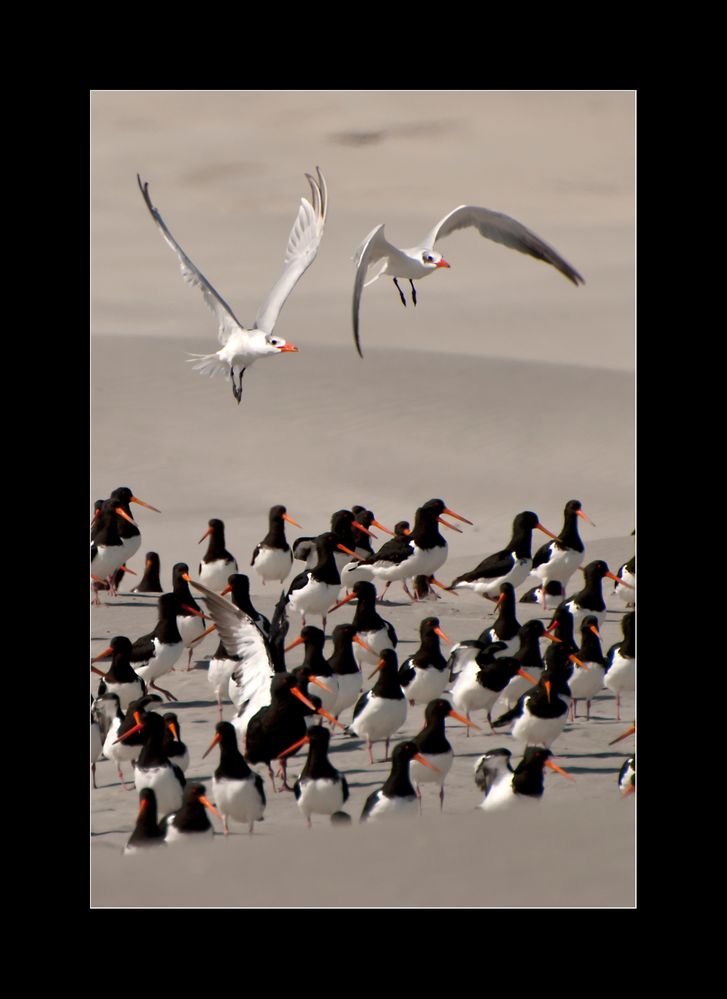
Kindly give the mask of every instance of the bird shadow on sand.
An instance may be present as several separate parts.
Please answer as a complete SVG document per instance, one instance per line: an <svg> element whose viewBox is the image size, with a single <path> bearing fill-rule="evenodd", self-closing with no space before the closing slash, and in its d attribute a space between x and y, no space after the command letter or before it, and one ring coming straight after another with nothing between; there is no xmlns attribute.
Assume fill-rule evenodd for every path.
<svg viewBox="0 0 727 999"><path fill-rule="evenodd" d="M218 706L216 701L203 701L199 700L193 701L181 701L173 702L176 708L182 709L195 708L209 708ZM189 722L192 723L198 723L209 724L209 719L194 719Z"/></svg>
<svg viewBox="0 0 727 999"><path fill-rule="evenodd" d="M609 759L615 757L621 758L623 754L617 751L606 751L604 752L598 752L590 753L584 752L562 753L555 753L559 758L568 759Z"/></svg>
<svg viewBox="0 0 727 999"><path fill-rule="evenodd" d="M610 774L616 776L618 772L618 767L601 767L597 768L593 767L579 767L570 765L568 768L568 773L572 775Z"/></svg>

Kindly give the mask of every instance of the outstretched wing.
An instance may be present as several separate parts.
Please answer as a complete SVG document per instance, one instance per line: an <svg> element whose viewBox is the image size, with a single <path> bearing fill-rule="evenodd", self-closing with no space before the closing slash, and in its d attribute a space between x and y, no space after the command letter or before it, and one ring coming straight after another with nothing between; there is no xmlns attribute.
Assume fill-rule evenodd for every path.
<svg viewBox="0 0 727 999"><path fill-rule="evenodd" d="M262 633L247 614L203 584L190 580L190 585L199 590L206 598L208 614L216 625L225 648L230 656L239 657L240 661L233 676L242 693L241 712L253 698L263 698L263 703L269 703L270 680L275 673L269 647Z"/></svg>
<svg viewBox="0 0 727 999"><path fill-rule="evenodd" d="M504 214L476 206L464 205L455 209L437 223L427 236L423 245L430 248L434 247L435 242L460 229L471 227L476 228L482 236L513 249L539 259L553 266L576 285L585 284L584 278L551 247L518 221Z"/></svg>
<svg viewBox="0 0 727 999"><path fill-rule="evenodd" d="M397 255L400 251L386 240L384 236L384 223L371 231L357 250L353 258L357 269L354 286L352 315L354 339L359 356L363 357L360 345L359 332L359 310L361 295L364 287L374 282L386 270L389 254Z"/></svg>
<svg viewBox="0 0 727 999"><path fill-rule="evenodd" d="M239 331L242 327L229 306L188 257L169 231L160 214L151 201L148 189L148 182L143 183L137 173L137 180L143 197L149 211L167 243L178 256L183 278L191 286L199 288L207 305L216 316L218 323L218 341L224 346L232 332Z"/></svg>
<svg viewBox="0 0 727 999"><path fill-rule="evenodd" d="M328 203L326 183L320 169L316 167L318 178L317 182L309 173L305 175L311 188L313 205L306 198L302 198L296 219L289 237L284 264L285 268L282 274L260 307L255 320L255 327L267 333L272 333L282 307L300 278L316 257L323 234L326 218Z"/></svg>

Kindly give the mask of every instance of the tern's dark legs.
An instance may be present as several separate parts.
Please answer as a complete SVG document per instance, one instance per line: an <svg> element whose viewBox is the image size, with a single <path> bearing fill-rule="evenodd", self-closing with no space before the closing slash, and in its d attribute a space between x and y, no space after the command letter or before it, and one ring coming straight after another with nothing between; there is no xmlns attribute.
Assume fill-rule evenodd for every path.
<svg viewBox="0 0 727 999"><path fill-rule="evenodd" d="M406 301L405 296L400 287L396 278L393 278L393 282L395 285L399 294L402 304L406 307Z"/></svg>
<svg viewBox="0 0 727 999"><path fill-rule="evenodd" d="M242 381L246 368L241 369L239 376L239 381L237 387L235 384L235 379L234 368L231 368L231 377L233 394L239 404L241 402L242 392Z"/></svg>
<svg viewBox="0 0 727 999"><path fill-rule="evenodd" d="M410 279L409 278L410 287L411 285L412 301L414 306L416 306L417 302L416 291L412 280Z"/></svg>

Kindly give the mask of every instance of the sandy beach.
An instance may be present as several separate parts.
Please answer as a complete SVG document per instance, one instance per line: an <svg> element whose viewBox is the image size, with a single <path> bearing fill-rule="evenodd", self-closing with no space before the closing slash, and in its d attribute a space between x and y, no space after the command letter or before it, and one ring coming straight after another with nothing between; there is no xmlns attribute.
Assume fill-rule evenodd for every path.
<svg viewBox="0 0 727 999"><path fill-rule="evenodd" d="M287 528L288 539L327 531L332 511L361 503L389 527L435 496L475 523L447 536L450 556L438 576L447 583L507 542L514 514L529 508L557 534L567 499L578 498L597 526L581 523L586 562L603 557L614 571L634 553L634 97L632 93L97 92L92 95L92 437L90 503L124 484L163 513L136 508L143 544L129 566L141 574L146 550L160 553L164 589L171 589L171 565L186 560L194 576L204 548L197 543L212 516L225 521L228 547L247 573L252 551L266 532L268 507L281 502L304 529ZM425 786L422 817L400 828L357 824L364 800L388 775L388 763L369 764L364 740L334 735L331 758L351 784L351 827L335 828L318 816L309 832L291 794L269 794L265 819L251 837L238 825L226 839L215 817L216 838L206 848L139 859L121 856L138 810L138 795L122 790L111 761L97 764L98 789L89 792L91 906L631 907L635 906L635 798L620 799L615 778L635 739L608 746L635 718L635 697L623 697L620 723L613 696L606 690L593 704L592 719L570 722L552 750L575 783L548 771L544 801L526 814L485 815L473 776L474 761L486 750L504 745L519 759L523 747L506 732L465 734L463 726L448 722L447 735L456 753L441 814L435 790ZM299 346L299 353L262 360L248 372L239 408L224 378L201 378L184 359L217 349L215 322L151 222L136 185L138 171L173 234L245 323L251 324L260 302L278 276L306 171L321 166L329 185L330 211L320 253L285 305L275 332ZM383 221L390 240L412 246L442 215L465 202L512 214L546 240L585 276L586 286L576 289L552 268L464 231L441 241L452 269L418 283L418 306L404 309L386 277L364 290L361 318L364 360L355 355L351 331L352 255L368 231ZM206 667L218 641L212 636L197 647L194 669L166 676L192 760L186 776L210 784L217 752L202 760L218 719ZM476 637L492 618L492 604L468 593L412 605L396 583L379 611L398 631L400 659L417 649L420 619L435 613L452 641ZM90 612L91 656L118 634L134 639L153 629L156 599L128 593L134 582L125 581L117 598ZM603 649L620 639L624 607L607 582ZM250 572L253 603L269 617L279 593ZM423 708L415 706L395 740L411 737L421 728ZM519 620L550 619L538 606L517 603ZM327 632L354 615L350 605L330 616ZM290 638L299 632L299 617L291 613ZM299 648L289 655L290 669L303 660ZM305 758L298 753L289 769L298 773Z"/></svg>

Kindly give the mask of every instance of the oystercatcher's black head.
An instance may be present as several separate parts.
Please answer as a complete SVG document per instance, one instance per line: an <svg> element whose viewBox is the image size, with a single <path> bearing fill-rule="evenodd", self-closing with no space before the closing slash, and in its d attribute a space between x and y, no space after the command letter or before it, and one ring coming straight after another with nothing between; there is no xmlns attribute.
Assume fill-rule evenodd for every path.
<svg viewBox="0 0 727 999"><path fill-rule="evenodd" d="M355 583L352 590L358 600L362 602L370 602L375 603L376 597L376 589L374 584L369 581L361 580Z"/></svg>

